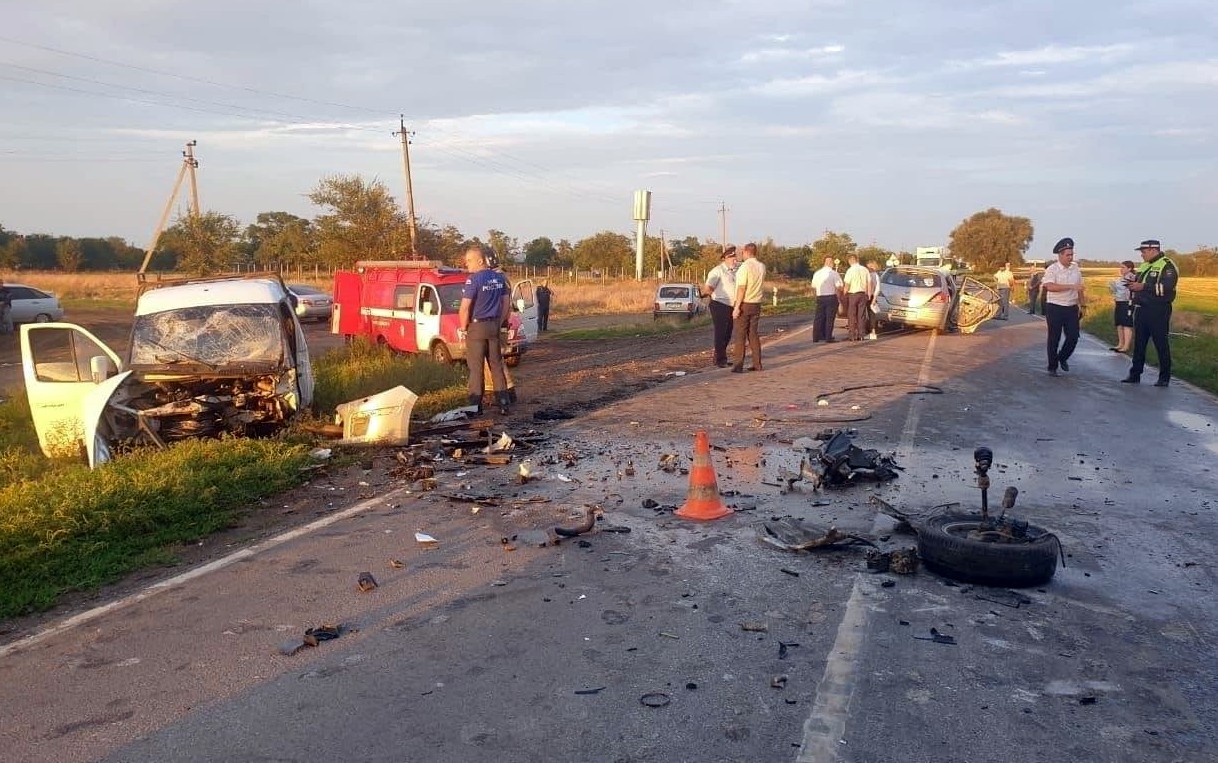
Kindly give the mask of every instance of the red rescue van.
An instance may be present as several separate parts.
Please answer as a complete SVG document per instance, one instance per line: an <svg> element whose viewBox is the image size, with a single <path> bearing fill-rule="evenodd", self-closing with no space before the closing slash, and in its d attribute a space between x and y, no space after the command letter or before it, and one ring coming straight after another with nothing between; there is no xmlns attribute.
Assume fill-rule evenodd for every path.
<svg viewBox="0 0 1218 763"><path fill-rule="evenodd" d="M462 287L468 275L465 271L448 267L436 261L417 260L413 261L358 261L353 270L335 271L331 331L348 339L362 336L400 352L425 352L440 363L465 358L465 344L457 335ZM537 336L537 312L533 282L526 280L513 285L512 308L503 354L510 365L516 365L527 346Z"/></svg>

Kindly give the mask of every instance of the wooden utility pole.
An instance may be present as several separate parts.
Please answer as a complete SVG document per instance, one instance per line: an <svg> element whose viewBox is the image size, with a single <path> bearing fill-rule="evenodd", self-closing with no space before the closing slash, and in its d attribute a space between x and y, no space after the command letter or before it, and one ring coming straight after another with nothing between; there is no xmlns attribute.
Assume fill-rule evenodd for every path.
<svg viewBox="0 0 1218 763"><path fill-rule="evenodd" d="M661 228L659 241L660 249L659 257L660 263L660 269L664 278L667 278L668 268L666 261L666 248L665 233L664 229Z"/></svg>
<svg viewBox="0 0 1218 763"><path fill-rule="evenodd" d="M412 258L418 259L418 235L413 196L411 171L409 153L409 138L410 134L406 129L404 123L404 115L400 115L400 130L392 134L400 138L402 150L406 192L406 208L411 239L410 244Z"/></svg>
<svg viewBox="0 0 1218 763"><path fill-rule="evenodd" d="M198 162L193 155L193 147L197 145L197 141L193 140L186 143L186 150L182 152L184 158L178 173L171 193L163 209L162 214L152 235L142 263L138 272L142 274L146 271L157 245L166 225L174 203L180 191L182 183L187 173L189 173L192 190L193 217L199 215L197 188L195 170L198 166Z"/></svg>
<svg viewBox="0 0 1218 763"><path fill-rule="evenodd" d="M721 218L721 253L726 250L728 229L727 214L730 210L726 206L725 202L722 202L718 212Z"/></svg>

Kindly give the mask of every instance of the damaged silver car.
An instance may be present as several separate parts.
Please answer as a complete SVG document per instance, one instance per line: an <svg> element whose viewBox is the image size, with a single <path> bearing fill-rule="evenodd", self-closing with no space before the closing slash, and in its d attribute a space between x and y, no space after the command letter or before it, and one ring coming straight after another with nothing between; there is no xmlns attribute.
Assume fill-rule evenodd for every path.
<svg viewBox="0 0 1218 763"><path fill-rule="evenodd" d="M312 403L314 381L305 336L295 312L294 298L278 276L262 274L240 277L142 282L125 360L83 327L59 322L22 326L21 347L26 389L41 448L47 456L72 456L84 450L91 467L106 461L123 443L149 443L161 446L184 438L217 436L224 433L248 436L271 434Z"/></svg>

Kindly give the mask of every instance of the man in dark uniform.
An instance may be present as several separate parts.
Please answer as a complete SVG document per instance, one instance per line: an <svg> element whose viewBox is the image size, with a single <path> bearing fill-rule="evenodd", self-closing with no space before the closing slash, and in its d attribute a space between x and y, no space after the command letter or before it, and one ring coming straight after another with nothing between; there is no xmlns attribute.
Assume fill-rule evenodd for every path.
<svg viewBox="0 0 1218 763"><path fill-rule="evenodd" d="M470 274L463 287L459 313L459 325L465 338L467 366L469 370L468 403L482 413L483 364L488 363L500 414L509 413L509 401L500 344L500 328L509 315L510 292L503 274L487 266L488 257L481 246L471 246L464 255L465 265Z"/></svg>
<svg viewBox="0 0 1218 763"><path fill-rule="evenodd" d="M550 309L551 299L553 294L552 290L548 287L548 280L543 280L540 285L536 288L536 299L538 310L538 331L547 331Z"/></svg>
<svg viewBox="0 0 1218 763"><path fill-rule="evenodd" d="M1173 303L1176 293L1179 276L1176 265L1162 253L1159 240L1143 240L1138 248L1144 261L1135 271L1135 280L1129 284L1134 326L1134 342L1131 370L1122 383L1138 384L1144 368L1148 341L1153 341L1158 358L1159 372L1155 387L1169 387L1172 363L1168 336Z"/></svg>

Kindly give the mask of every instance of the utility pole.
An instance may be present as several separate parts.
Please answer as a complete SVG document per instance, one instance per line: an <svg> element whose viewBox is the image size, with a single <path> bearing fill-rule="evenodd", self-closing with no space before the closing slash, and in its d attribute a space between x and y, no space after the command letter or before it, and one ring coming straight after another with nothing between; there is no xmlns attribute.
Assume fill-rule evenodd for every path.
<svg viewBox="0 0 1218 763"><path fill-rule="evenodd" d="M186 147L183 152L184 160L184 165L189 175L191 191L191 205L190 214L196 218L201 215L201 211L199 203L197 181L195 169L200 165L193 155L193 149L197 144L197 140L192 140L186 143Z"/></svg>
<svg viewBox="0 0 1218 763"><path fill-rule="evenodd" d="M409 152L409 137L411 133L406 130L404 123L404 115L400 115L400 130L392 134L400 138L403 158L403 165L406 191L407 213L411 239L410 244L412 258L418 259L418 252L417 247L418 235L413 196L412 181Z"/></svg>
<svg viewBox="0 0 1218 763"><path fill-rule="evenodd" d="M659 244L660 248L660 254L659 258L662 277L667 278L668 268L666 262L666 253L665 232L662 228L660 232Z"/></svg>
<svg viewBox="0 0 1218 763"><path fill-rule="evenodd" d="M193 148L198 142L193 140L186 143L186 150L182 152L184 158L178 173L171 193L163 209L162 214L152 235L142 263L139 269L138 273L142 274L146 271L169 217L174 203L180 191L183 180L189 171L191 181L194 215L198 215L198 208L197 185L194 169L199 165L193 154Z"/></svg>
<svg viewBox="0 0 1218 763"><path fill-rule="evenodd" d="M721 252L726 251L727 243L728 224L727 219L727 214L730 210L726 206L725 202L722 202L718 212L721 218Z"/></svg>

